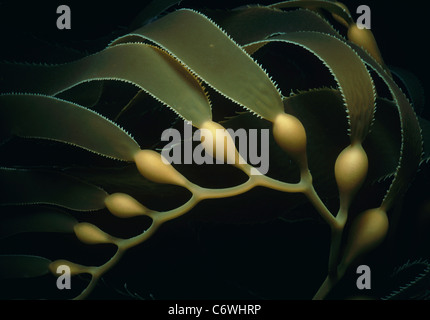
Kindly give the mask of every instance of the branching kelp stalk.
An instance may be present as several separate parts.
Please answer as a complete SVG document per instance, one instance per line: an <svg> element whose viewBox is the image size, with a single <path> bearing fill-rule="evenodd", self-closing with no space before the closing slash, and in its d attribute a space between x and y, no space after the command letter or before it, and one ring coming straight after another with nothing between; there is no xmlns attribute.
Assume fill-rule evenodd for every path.
<svg viewBox="0 0 430 320"><path fill-rule="evenodd" d="M204 200L238 196L256 187L264 187L282 192L303 194L331 229L331 240L327 277L314 298L323 300L355 260L379 245L385 238L389 228L389 213L396 199L402 197L419 167L423 151L420 125L414 111L384 63L371 31L357 27L345 6L337 2L317 0L296 1L292 0L265 6L250 6L226 12L216 23L205 14L189 9L180 9L115 40L104 50L71 63L50 66L34 65L1 64L6 79L16 79L17 83L10 85L22 93L0 94L0 118L3 134L28 138L48 139L74 145L105 157L135 164L141 175L157 184L176 185L189 191L191 195L185 203L175 209L160 211L149 209L127 193L107 193L100 188L64 175L9 168L0 168L0 178L4 181L28 181L19 193L12 188L3 193L1 202L8 205L47 204L79 211L91 211L106 208L114 216L125 219L140 216L149 216L152 224L142 233L130 238L114 237L91 223L68 219L67 223L80 241L86 244L113 244L117 248L112 258L100 266L86 266L60 259L52 262L39 261L54 274L60 265L68 265L73 275L84 273L91 274L91 282L76 299L86 298L94 288L99 278L117 263L127 250L146 241L166 222L182 216ZM201 139L204 151L220 161L230 163L248 176L247 180L237 186L216 189L203 187L190 181L154 150L143 148L121 127L90 109L60 98L61 94L80 84L101 80L114 80L132 84L173 111L196 128L211 131L213 139ZM307 129L297 117L286 111L299 102L325 92L338 96L347 120L349 143L337 156L334 171L339 197L338 213L332 213L317 194L308 162ZM275 142L298 165L300 180L296 183L289 183L261 174L239 154L231 137L227 136L222 142L216 140L216 130L225 130L224 126L213 120L211 98L205 86L270 124ZM379 206L350 217L351 204L368 177L369 159L364 146L374 125L376 104L385 105L379 97L370 70L374 71L388 87L399 116L401 133L400 152L392 182ZM286 97L265 69L252 56L262 48L273 44L297 46L315 56L330 73L338 87L299 93ZM329 14L347 29L347 40L330 25L323 14ZM351 225L344 244L344 230L347 222ZM221 156L215 146L224 144L224 151ZM54 192L66 188L75 191L67 193ZM44 188L36 187L40 181Z"/></svg>

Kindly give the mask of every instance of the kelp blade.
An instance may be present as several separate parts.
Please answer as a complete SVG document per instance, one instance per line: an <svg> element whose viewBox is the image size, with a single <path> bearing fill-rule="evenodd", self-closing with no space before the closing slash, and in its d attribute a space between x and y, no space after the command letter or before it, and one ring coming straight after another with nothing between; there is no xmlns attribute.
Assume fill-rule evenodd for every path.
<svg viewBox="0 0 430 320"><path fill-rule="evenodd" d="M74 145L104 156L120 160L132 161L134 155L140 148L133 138L118 126L95 112L70 102L48 96L36 95L12 95L0 95L0 120L3 136L14 135L27 138L38 138L58 141Z"/></svg>
<svg viewBox="0 0 430 320"><path fill-rule="evenodd" d="M340 36L329 23L313 12L302 10L284 12L262 7L246 9L236 12L229 17L224 17L222 24L236 36L247 52L253 53L272 41L278 41L291 43L303 47L318 57L329 70L335 78L343 95L348 114L351 139L364 140L370 129L375 109L375 90L373 81L362 60ZM310 22L305 30L299 30L300 21ZM250 24L254 27L248 28L244 27Z"/></svg>
<svg viewBox="0 0 430 320"><path fill-rule="evenodd" d="M73 226L78 222L73 216L69 214L50 207L12 207L4 208L3 212L0 216L0 239L21 233L34 232L51 232L66 233L73 232ZM4 215L8 215L5 218Z"/></svg>
<svg viewBox="0 0 430 320"><path fill-rule="evenodd" d="M332 1L322 0L291 0L289 1L285 1L273 4L268 7L272 7L270 8L284 9L301 7L302 8L321 8L339 16L348 23L353 23L353 20L350 14L343 8Z"/></svg>
<svg viewBox="0 0 430 320"><path fill-rule="evenodd" d="M413 109L406 96L391 77L367 52L357 45L350 43L351 47L355 50L367 65L368 65L381 77L388 87L398 111L400 120L401 136L401 152L397 168L392 182L383 200L382 204L387 210L391 208L396 200L405 193L416 174L422 159L423 144L420 125L417 117Z"/></svg>
<svg viewBox="0 0 430 320"><path fill-rule="evenodd" d="M261 43L268 43L275 41L290 43L304 48L312 53L320 59L325 66L329 69L336 81L342 94L349 120L351 140L356 140L363 141L368 133L373 119L375 106L375 91L373 81L365 65L360 58L347 44L335 37L317 32L293 32L289 33L276 35L266 40L259 41L243 46L245 47Z"/></svg>
<svg viewBox="0 0 430 320"><path fill-rule="evenodd" d="M422 118L417 119L419 120L420 126L422 130L423 146L423 159L421 159L425 162L429 162L430 160L430 121L427 120Z"/></svg>
<svg viewBox="0 0 430 320"><path fill-rule="evenodd" d="M166 52L156 47L140 43L131 43L110 47L95 54L67 64L47 66L39 65L19 65L5 64L1 66L6 77L20 81L12 87L19 88L19 92L27 92L51 95L56 95L77 85L88 81L107 80L115 80L130 83L144 90L171 108L186 120L198 123L211 119L211 110L210 103L199 81L185 68L176 60Z"/></svg>
<svg viewBox="0 0 430 320"><path fill-rule="evenodd" d="M333 168L338 155L349 143L347 136L342 134L348 126L344 113L344 107L341 94L338 90L323 88L298 93L284 99L284 103L287 113L291 113L301 120L308 132L307 149L309 156L309 165L313 178L313 182L321 191L328 192L327 196L336 195L337 187L334 180ZM397 113L393 102L377 97L377 109L371 131L365 140L363 145L369 158L369 162L368 181L372 183L395 172L400 151L400 137ZM272 160L275 164L283 162L284 157L280 155L274 156L270 157L281 160ZM320 184L327 181L331 177L334 189ZM283 171L287 172L288 165L284 163ZM321 154L324 154L325 161L321 161Z"/></svg>
<svg viewBox="0 0 430 320"><path fill-rule="evenodd" d="M51 262L50 260L42 257L29 255L0 255L0 279L28 278L42 276L49 273L49 265Z"/></svg>
<svg viewBox="0 0 430 320"><path fill-rule="evenodd" d="M104 200L107 195L105 191L95 186L61 173L49 171L24 170L0 168L0 179L2 182L0 192L0 205L20 205L43 204L54 205L78 211L94 211L104 208Z"/></svg>
<svg viewBox="0 0 430 320"><path fill-rule="evenodd" d="M416 113L419 114L423 111L426 102L424 89L422 84L420 80L411 72L407 70L397 67L390 67L390 72L399 78L403 84L405 86L409 96L412 101L412 105Z"/></svg>
<svg viewBox="0 0 430 320"><path fill-rule="evenodd" d="M272 120L283 110L281 97L275 86L263 69L217 26L205 16L192 10L180 9L156 21L114 41L111 45L145 39L151 41L165 49L180 60L195 74L222 94L244 107L256 113L266 119Z"/></svg>
<svg viewBox="0 0 430 320"><path fill-rule="evenodd" d="M270 36L279 33L301 32L308 31L315 31L340 37L336 30L326 21L317 14L311 11L302 9L291 11L283 11L277 10L267 7L250 7L242 9L224 12L222 11L211 11L207 14L214 20L240 45L245 45L255 41L263 40Z"/></svg>

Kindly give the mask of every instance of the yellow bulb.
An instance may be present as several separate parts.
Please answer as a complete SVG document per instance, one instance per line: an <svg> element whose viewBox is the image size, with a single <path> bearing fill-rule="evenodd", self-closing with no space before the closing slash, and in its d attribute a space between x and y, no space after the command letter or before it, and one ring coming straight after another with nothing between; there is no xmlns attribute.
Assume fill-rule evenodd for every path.
<svg viewBox="0 0 430 320"><path fill-rule="evenodd" d="M135 199L128 194L120 193L115 193L110 195L105 198L105 204L108 210L114 215L120 218L127 218L147 214L150 210L144 206Z"/></svg>
<svg viewBox="0 0 430 320"><path fill-rule="evenodd" d="M384 62L378 46L371 30L366 28L360 28L356 23L349 25L348 32L348 39L358 45L364 48L380 65L384 66Z"/></svg>
<svg viewBox="0 0 430 320"><path fill-rule="evenodd" d="M61 259L51 262L49 265L49 269L53 275L61 275L57 273L58 267L65 265L65 266L69 267L70 271L70 274L73 275L79 274L85 272L88 268L88 267L77 264L71 262L66 260Z"/></svg>
<svg viewBox="0 0 430 320"><path fill-rule="evenodd" d="M295 117L289 114L281 113L275 119L273 123L273 133L275 140L280 147L284 150L296 160L300 162L306 161L306 145L307 141L305 129L300 121Z"/></svg>
<svg viewBox="0 0 430 320"><path fill-rule="evenodd" d="M368 169L368 160L367 155L360 143L356 143L345 148L339 155L335 164L335 175L340 195L345 196L352 197L358 190L360 188L366 177Z"/></svg>
<svg viewBox="0 0 430 320"><path fill-rule="evenodd" d="M137 167L140 173L145 177L150 180L154 182L165 184L172 184L186 187L185 186L188 184L188 180L183 176L170 164L167 161L161 154L155 151L151 150L140 150L135 154L134 159Z"/></svg>
<svg viewBox="0 0 430 320"><path fill-rule="evenodd" d="M228 132L223 126L216 122L212 121L206 121L201 125L200 129L202 133L202 145L207 153L220 162L224 163L235 164L245 164L246 162L240 155L237 150L234 142L232 138ZM204 130L208 131L205 134Z"/></svg>
<svg viewBox="0 0 430 320"><path fill-rule="evenodd" d="M75 225L74 227L74 231L78 239L82 242L88 244L110 243L114 242L111 236L101 230L96 226L90 223L83 222Z"/></svg>
<svg viewBox="0 0 430 320"><path fill-rule="evenodd" d="M388 231L389 223L387 215L385 211L379 208L367 210L361 213L352 221L345 250L345 255L343 261L344 266L347 266L360 256L379 246L384 239Z"/></svg>

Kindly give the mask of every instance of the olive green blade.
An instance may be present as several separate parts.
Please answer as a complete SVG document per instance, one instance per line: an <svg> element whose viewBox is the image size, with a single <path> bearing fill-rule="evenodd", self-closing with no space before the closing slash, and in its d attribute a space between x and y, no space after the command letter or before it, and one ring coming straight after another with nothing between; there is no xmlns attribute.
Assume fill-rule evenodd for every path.
<svg viewBox="0 0 430 320"><path fill-rule="evenodd" d="M351 47L339 39L330 35L317 32L294 32L290 33L277 35L265 40L258 41L250 44L269 43L272 41L276 41L294 44L304 48L319 58L323 64L327 67L337 82L344 101L349 123L351 140L363 141L368 133L370 129L374 114L375 106L375 97L376 93L373 81L365 65L361 59Z"/></svg>
<svg viewBox="0 0 430 320"><path fill-rule="evenodd" d="M32 206L28 207L10 206L12 207L3 208L2 213L0 216L0 239L12 236L13 235L30 232L53 232L66 233L73 232L73 227L78 221L71 215L53 208L47 207L34 207Z"/></svg>
<svg viewBox="0 0 430 320"><path fill-rule="evenodd" d="M132 43L110 47L102 51L79 60L67 64L47 66L41 65L25 65L3 64L2 69L3 78L17 82L13 87L19 88L19 92L27 92L51 95L57 95L80 84L90 81L105 80L123 81L136 86L147 92L177 113L186 120L198 123L211 119L211 107L207 96L198 79L184 67L174 58L166 52L156 47L140 43Z"/></svg>
<svg viewBox="0 0 430 320"><path fill-rule="evenodd" d="M52 261L48 259L42 257L30 255L0 255L0 279L27 278L42 276L49 273L49 265Z"/></svg>
<svg viewBox="0 0 430 320"><path fill-rule="evenodd" d="M422 130L423 146L423 151L422 162L427 164L430 160L430 121L427 120L422 118L418 118L420 126Z"/></svg>
<svg viewBox="0 0 430 320"><path fill-rule="evenodd" d="M103 190L95 186L72 177L61 173L49 171L0 168L0 181L2 181L0 192L0 205L30 205L41 204L54 205L78 211L93 211L101 209L105 207L104 200L108 194Z"/></svg>
<svg viewBox="0 0 430 320"><path fill-rule="evenodd" d="M347 23L354 23L353 19L349 13L344 9L338 5L334 2L323 0L292 0L290 1L284 1L270 5L269 7L274 8L280 9L289 8L295 8L299 7L304 8L319 8L324 9L343 18Z"/></svg>
<svg viewBox="0 0 430 320"><path fill-rule="evenodd" d="M28 138L38 138L58 141L74 145L104 156L120 160L133 161L133 156L140 148L136 141L126 132L114 123L93 111L67 101L52 97L40 95L21 95L0 95L0 123L3 136L12 135Z"/></svg>
<svg viewBox="0 0 430 320"><path fill-rule="evenodd" d="M156 21L112 42L111 46L126 42L148 40L162 47L178 59L200 78L216 90L231 100L248 109L268 120L273 120L279 113L283 112L282 101L280 93L270 78L260 66L238 45L232 39L207 17L197 12L187 9L180 9Z"/></svg>
<svg viewBox="0 0 430 320"><path fill-rule="evenodd" d="M300 9L292 11L284 11L278 10L268 7L262 7L250 7L239 10L227 11L210 11L207 13L211 19L215 20L220 27L240 45L245 45L259 40L263 40L270 36L279 33L286 33L304 31L316 31L340 37L338 33L328 22L312 11Z"/></svg>
<svg viewBox="0 0 430 320"><path fill-rule="evenodd" d="M392 182L383 200L382 205L387 210L392 207L396 199L400 198L407 190L417 171L422 160L423 146L420 124L416 115L408 99L388 73L364 50L360 47L352 43L350 44L368 66L372 68L383 80L387 84L399 114L401 133L401 152L396 171Z"/></svg>

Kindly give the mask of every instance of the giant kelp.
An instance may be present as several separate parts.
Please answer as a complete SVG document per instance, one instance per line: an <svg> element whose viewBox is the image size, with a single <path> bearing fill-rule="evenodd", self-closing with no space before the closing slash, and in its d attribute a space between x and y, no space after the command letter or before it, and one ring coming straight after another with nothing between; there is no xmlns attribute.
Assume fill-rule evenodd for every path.
<svg viewBox="0 0 430 320"><path fill-rule="evenodd" d="M430 155L423 153L421 127L428 129L427 121L417 118L409 101L384 63L371 31L358 28L347 9L340 3L329 1L297 1L293 0L266 6L247 6L228 11L198 10L183 8L168 13L110 42L105 49L72 62L56 65L2 63L1 70L7 91L0 96L2 137L14 144L14 137L52 141L71 145L112 160L119 168L128 170L121 179L109 179L116 170L89 166L82 173L76 168L42 168L11 166L0 170L2 182L1 203L13 213L2 222L4 237L25 232L70 232L85 245L107 245L115 248L111 257L96 265L56 258L52 260L31 255L3 255L2 262L5 277L37 277L49 271L55 274L58 266L68 264L73 275L90 274L91 280L76 298L85 298L94 288L101 276L117 264L127 250L147 241L164 223L184 215L204 200L230 198L265 188L285 193L302 194L303 198L287 198L281 207L286 210L307 200L331 229L331 241L327 277L314 298L323 299L356 260L383 242L389 230L390 214L411 183L420 165ZM141 139L134 138L113 120L104 116L102 98L106 93L107 82L121 82L138 89L126 105L116 105L115 120L143 109L150 118L149 110L154 103L166 106L183 121L191 122L194 128L211 130L229 128L268 128L273 134L270 143L271 175L261 175L234 150L232 158L227 159L238 172L208 167L208 174L198 168L175 167L164 162L156 147L144 138L146 128L140 128ZM332 87L312 88L285 96L268 71L255 58L259 53L279 46L296 46L314 57L332 78ZM81 213L95 211L127 219L146 217L142 223L144 231L125 238L90 222ZM381 179L391 179L380 199L364 208L354 202L362 189ZM215 173L231 183L227 186L207 186L206 175ZM203 150L215 158L220 157L213 148L214 140L202 142ZM337 215L321 199L321 194L337 200ZM390 99L379 96L376 78L388 88ZM347 38L330 25L336 21L347 31ZM160 194L172 202L157 209ZM241 208L240 216L254 215L252 208ZM277 216L278 212L263 212L269 217ZM246 112L236 113L238 105ZM323 176L329 171L332 179ZM323 121L324 114L332 119Z"/></svg>

